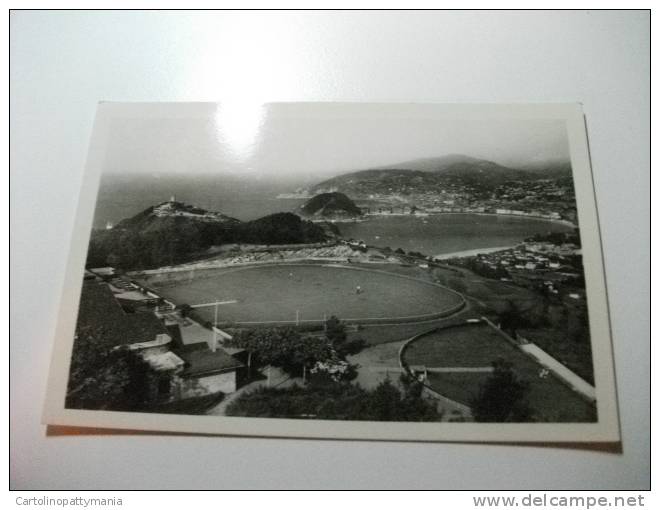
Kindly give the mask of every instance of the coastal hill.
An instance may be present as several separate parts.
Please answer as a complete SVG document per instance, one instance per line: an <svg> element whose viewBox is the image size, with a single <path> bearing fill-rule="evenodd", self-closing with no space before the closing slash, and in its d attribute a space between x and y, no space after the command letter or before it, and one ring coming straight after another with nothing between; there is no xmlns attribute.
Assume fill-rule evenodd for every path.
<svg viewBox="0 0 660 510"><path fill-rule="evenodd" d="M87 267L112 266L124 269L145 269L185 262L201 256L211 247L231 243L276 244L298 244L324 242L333 236L327 228L302 219L293 213L275 213L246 223L222 214L171 200L147 209L130 218L121 221L114 228L92 231L87 258Z"/></svg>
<svg viewBox="0 0 660 510"><path fill-rule="evenodd" d="M313 187L312 191L316 193L329 190L338 191L358 196L373 193L386 193L391 189L406 189L411 192L421 192L449 185L486 186L492 187L513 181L524 181L557 177L557 173L570 172L570 165L556 165L545 166L539 165L524 169L507 167L492 161L456 154L452 154L443 157L418 159L381 167L357 171L337 176L322 182Z"/></svg>
<svg viewBox="0 0 660 510"><path fill-rule="evenodd" d="M130 218L123 220L117 224L115 228L119 229L158 230L174 222L188 221L215 224L224 224L228 225L241 223L237 219L230 217L218 212L209 211L176 201L173 196L171 200L146 209L142 212Z"/></svg>
<svg viewBox="0 0 660 510"><path fill-rule="evenodd" d="M316 195L299 208L298 212L303 218L318 219L348 219L358 217L362 215L362 211L349 197L342 193L336 192L329 192Z"/></svg>

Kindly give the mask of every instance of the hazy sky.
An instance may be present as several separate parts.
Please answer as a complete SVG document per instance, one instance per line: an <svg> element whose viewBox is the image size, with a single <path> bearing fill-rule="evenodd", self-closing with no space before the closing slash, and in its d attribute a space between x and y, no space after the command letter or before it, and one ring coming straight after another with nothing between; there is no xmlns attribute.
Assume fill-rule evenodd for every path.
<svg viewBox="0 0 660 510"><path fill-rule="evenodd" d="M407 110L401 106L390 112L387 107L335 108L327 104L321 109L281 106L265 108L241 105L215 107L202 116L151 119L138 116L113 120L104 170L109 173L136 174L161 173L215 173L268 178L272 177L317 180L349 171L392 164L417 158L435 157L450 154L463 154L512 166L547 160L569 160L568 143L564 121L554 120L499 120L450 120L424 115L418 107Z"/></svg>

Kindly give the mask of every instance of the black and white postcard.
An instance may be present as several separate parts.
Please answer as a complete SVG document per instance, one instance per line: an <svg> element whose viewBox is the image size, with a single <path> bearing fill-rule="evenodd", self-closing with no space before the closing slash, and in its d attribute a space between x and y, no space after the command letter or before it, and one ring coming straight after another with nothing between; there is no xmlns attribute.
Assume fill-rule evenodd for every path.
<svg viewBox="0 0 660 510"><path fill-rule="evenodd" d="M99 104L93 132L55 338L44 420L46 424L178 432L285 437L494 442L619 442L619 430L605 277L583 111L578 104L478 105L319 103L264 104L223 103Z"/></svg>

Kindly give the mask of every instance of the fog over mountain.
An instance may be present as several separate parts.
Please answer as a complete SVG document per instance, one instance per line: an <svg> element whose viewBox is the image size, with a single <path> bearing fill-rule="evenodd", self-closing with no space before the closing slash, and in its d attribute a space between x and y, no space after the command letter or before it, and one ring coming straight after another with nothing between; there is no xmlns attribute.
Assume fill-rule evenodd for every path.
<svg viewBox="0 0 660 510"><path fill-rule="evenodd" d="M417 161L415 169L427 171L435 165L448 165L467 161L463 155L510 168L532 168L550 161L568 161L569 157L566 129L563 122L550 119L440 119L429 114L433 107L418 105L353 105L328 103L309 105L283 104L227 109L208 104L202 113L186 116L184 105L177 107L177 116L162 118L136 117L117 119L111 130L104 169L106 173L139 175L160 174L213 174L267 181L271 180L301 182L312 185L325 179L356 170L399 166L397 162Z"/></svg>
<svg viewBox="0 0 660 510"><path fill-rule="evenodd" d="M346 193L362 195L373 193L382 193L405 186L409 191L424 192L450 183L477 186L494 186L513 181L527 181L540 179L570 176L570 163L544 163L530 164L524 168L512 168L490 161L458 154L451 154L445 156L430 158L424 158L401 162L381 167L344 173L322 181L312 187L311 191L316 193L327 190L338 190Z"/></svg>
<svg viewBox="0 0 660 510"><path fill-rule="evenodd" d="M490 161L469 156L462 154L447 154L447 155L436 157L422 158L376 167L379 169L403 169L416 170L430 172L446 173L454 169L465 168L479 168L483 170L489 170L500 171L505 167L533 172L544 172L549 171L558 172L562 170L566 171L570 171L570 160L567 158L556 158L540 161L539 160L506 164L499 162Z"/></svg>

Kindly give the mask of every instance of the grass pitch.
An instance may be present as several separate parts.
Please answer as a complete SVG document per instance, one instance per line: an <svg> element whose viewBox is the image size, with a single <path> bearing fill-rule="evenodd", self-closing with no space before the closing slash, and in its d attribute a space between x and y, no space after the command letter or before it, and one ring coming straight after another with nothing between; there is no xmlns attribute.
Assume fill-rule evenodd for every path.
<svg viewBox="0 0 660 510"><path fill-rule="evenodd" d="M513 346L491 327L485 324L477 324L446 328L422 337L408 345L403 355L407 365L424 365L428 367L489 367L493 361L500 358L510 361L519 377L529 383L528 399L538 421L551 422L581 422L596 421L595 411L593 406L551 374L543 374L541 365ZM488 377L488 373L450 372L428 374L428 383L437 392L453 400L469 405L471 399L478 394L480 386Z"/></svg>
<svg viewBox="0 0 660 510"><path fill-rule="evenodd" d="M385 321L390 322L422 320L449 313L459 308L464 301L460 295L433 283L382 271L334 265L279 264L226 269L178 275L175 280L160 278L147 282L164 297L178 304L196 305L218 301L237 301L219 306L218 323L244 324L263 323L282 324L299 322L303 324L322 320L334 314L344 321ZM199 307L196 312L207 320L214 321L214 306Z"/></svg>

